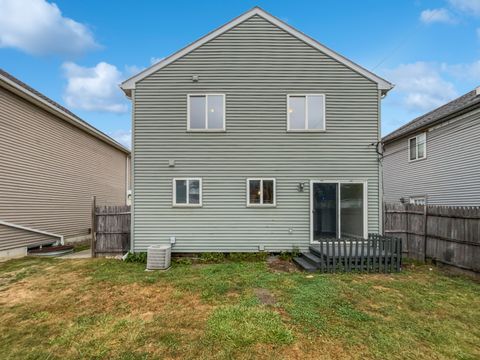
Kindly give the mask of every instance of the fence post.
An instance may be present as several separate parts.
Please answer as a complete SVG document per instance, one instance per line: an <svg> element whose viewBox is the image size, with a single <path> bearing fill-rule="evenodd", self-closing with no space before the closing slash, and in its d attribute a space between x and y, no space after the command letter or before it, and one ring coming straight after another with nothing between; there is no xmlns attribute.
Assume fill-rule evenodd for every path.
<svg viewBox="0 0 480 360"><path fill-rule="evenodd" d="M409 254L409 248L410 240L409 242L410 233L410 229L409 220L410 210L406 203L405 205L404 203L404 207L405 215L404 213L405 219L406 229L405 234L406 236L405 237L406 245L405 243L406 249L406 253ZM403 247L401 250L403 251Z"/></svg>
<svg viewBox="0 0 480 360"><path fill-rule="evenodd" d="M427 256L427 222L428 218L427 209L427 204L425 199L424 212L424 217L423 215L424 221L424 261L426 264Z"/></svg>
<svg viewBox="0 0 480 360"><path fill-rule="evenodd" d="M92 200L91 219L91 254L92 258L97 256L96 255L96 205L96 196L92 196Z"/></svg>

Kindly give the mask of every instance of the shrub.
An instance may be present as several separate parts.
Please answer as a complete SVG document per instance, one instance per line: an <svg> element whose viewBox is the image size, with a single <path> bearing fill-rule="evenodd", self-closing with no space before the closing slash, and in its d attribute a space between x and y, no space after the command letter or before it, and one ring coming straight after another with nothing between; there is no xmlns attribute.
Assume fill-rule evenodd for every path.
<svg viewBox="0 0 480 360"><path fill-rule="evenodd" d="M135 253L129 252L127 255L126 259L125 257L125 262L138 263L144 263L144 265L147 261L147 253L145 252L141 252Z"/></svg>
<svg viewBox="0 0 480 360"><path fill-rule="evenodd" d="M200 256L200 261L207 263L219 263L224 261L225 259L225 254L223 253L218 252L213 253L211 252L207 252L205 253L201 253Z"/></svg>

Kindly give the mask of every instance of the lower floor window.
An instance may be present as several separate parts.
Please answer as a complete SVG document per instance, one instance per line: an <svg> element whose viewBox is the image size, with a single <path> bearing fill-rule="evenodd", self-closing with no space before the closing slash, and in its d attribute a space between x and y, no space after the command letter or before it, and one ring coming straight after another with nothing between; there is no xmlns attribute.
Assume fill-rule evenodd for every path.
<svg viewBox="0 0 480 360"><path fill-rule="evenodd" d="M175 178L173 182L173 206L202 206L202 180L199 178Z"/></svg>
<svg viewBox="0 0 480 360"><path fill-rule="evenodd" d="M415 197L410 197L409 200L410 204L419 205L425 205L426 203L425 197L421 196L417 196Z"/></svg>
<svg viewBox="0 0 480 360"><path fill-rule="evenodd" d="M247 206L276 206L275 179L257 178L259 179L247 179Z"/></svg>

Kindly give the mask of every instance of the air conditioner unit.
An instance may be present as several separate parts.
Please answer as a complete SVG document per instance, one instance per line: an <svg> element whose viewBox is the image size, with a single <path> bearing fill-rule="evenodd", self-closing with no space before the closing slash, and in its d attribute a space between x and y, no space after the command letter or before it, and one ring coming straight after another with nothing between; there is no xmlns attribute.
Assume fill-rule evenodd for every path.
<svg viewBox="0 0 480 360"><path fill-rule="evenodd" d="M147 256L147 270L164 270L169 268L171 263L171 245L153 245L148 247Z"/></svg>

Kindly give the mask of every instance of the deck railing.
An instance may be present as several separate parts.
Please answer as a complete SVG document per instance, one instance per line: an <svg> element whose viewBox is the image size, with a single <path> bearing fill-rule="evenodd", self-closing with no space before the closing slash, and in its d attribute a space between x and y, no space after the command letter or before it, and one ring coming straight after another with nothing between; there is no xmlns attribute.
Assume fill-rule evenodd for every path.
<svg viewBox="0 0 480 360"><path fill-rule="evenodd" d="M376 234L369 234L368 239L355 238L333 239L324 239L309 248L321 259L319 269L323 272L334 272L338 271L349 272L357 271L362 272L396 272L400 271L402 262L402 239L393 237L386 237Z"/></svg>

